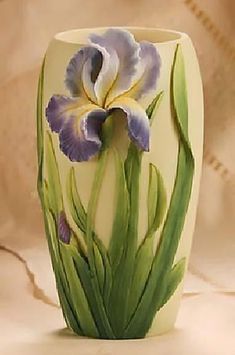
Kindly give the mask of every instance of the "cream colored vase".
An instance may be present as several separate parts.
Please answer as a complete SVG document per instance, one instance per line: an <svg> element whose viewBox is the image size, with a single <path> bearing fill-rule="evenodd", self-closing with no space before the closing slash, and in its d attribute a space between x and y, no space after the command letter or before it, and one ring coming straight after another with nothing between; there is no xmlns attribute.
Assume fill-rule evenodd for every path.
<svg viewBox="0 0 235 355"><path fill-rule="evenodd" d="M201 167L203 139L203 99L201 79L197 58L190 39L186 34L167 30L138 28L95 28L74 30L57 34L52 40L46 53L39 81L37 118L38 138L38 188L44 214L45 226L61 307L67 326L76 334L95 338L118 339L139 338L160 334L169 330L174 326L181 296L193 234L197 204Z"/></svg>

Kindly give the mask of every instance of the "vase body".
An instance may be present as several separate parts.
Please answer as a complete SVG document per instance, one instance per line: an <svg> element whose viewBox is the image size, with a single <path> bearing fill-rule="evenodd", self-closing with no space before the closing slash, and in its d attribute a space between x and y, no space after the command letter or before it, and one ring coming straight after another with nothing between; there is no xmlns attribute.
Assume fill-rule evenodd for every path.
<svg viewBox="0 0 235 355"><path fill-rule="evenodd" d="M152 114L152 122L150 130L150 150L138 156L138 174L136 195L131 197L131 182L125 182L126 194L121 195L120 180L120 170L125 175L125 162L130 144L127 134L121 134L125 129L125 124L120 120L106 157L105 165L99 176L100 186L95 212L92 212L92 233L88 229L87 224L96 175L100 159L95 158L85 162L72 162L60 151L58 135L50 131L45 115L47 104L53 94L66 95L67 91L64 84L64 76L69 59L85 44L90 33L102 33L105 29L84 29L65 32L57 35L50 44L46 54L39 84L38 107L38 142L39 172L38 187L45 219L45 225L60 302L67 325L77 334L93 337L120 339L125 338L139 338L163 333L171 329L174 325L182 292L183 280L189 256L195 220L201 168L203 137L203 103L202 88L199 68L194 49L188 36L177 32L154 29L127 28L135 37L136 41L147 40L155 45L161 57L161 70L156 93L160 99ZM138 201L137 226L136 239L128 250L127 243L128 233L116 242L117 252L112 254L111 239L115 229L126 230L124 225L114 226L118 208L128 214L133 206L127 208L123 199L126 195L130 205ZM151 234L151 238L146 241L149 219L151 197L157 190L165 204L159 224ZM62 211L75 239L68 245L58 239L58 218ZM129 223L126 217L119 214L119 224ZM86 238L86 232L91 235L90 242ZM187 122L183 122L181 115L185 115ZM111 146L115 146L115 154ZM142 106L147 109L143 101Z"/></svg>

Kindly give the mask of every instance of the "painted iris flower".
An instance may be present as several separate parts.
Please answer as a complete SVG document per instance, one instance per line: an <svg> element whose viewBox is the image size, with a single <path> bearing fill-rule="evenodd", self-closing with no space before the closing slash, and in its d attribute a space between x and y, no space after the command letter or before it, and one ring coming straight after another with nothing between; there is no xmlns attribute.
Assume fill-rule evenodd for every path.
<svg viewBox="0 0 235 355"><path fill-rule="evenodd" d="M92 34L89 38L89 44L81 48L72 58L67 66L65 84L72 96L56 95L52 96L46 109L46 116L51 130L59 134L60 150L72 161L87 161L99 152L102 146L101 136L103 122L116 110L121 110L126 119L129 138L142 150L148 151L150 131L149 120L144 109L140 104L140 100L147 94L155 91L160 69L160 57L154 45L145 41L137 43L132 34L127 31L113 28L107 30L103 35Z"/></svg>

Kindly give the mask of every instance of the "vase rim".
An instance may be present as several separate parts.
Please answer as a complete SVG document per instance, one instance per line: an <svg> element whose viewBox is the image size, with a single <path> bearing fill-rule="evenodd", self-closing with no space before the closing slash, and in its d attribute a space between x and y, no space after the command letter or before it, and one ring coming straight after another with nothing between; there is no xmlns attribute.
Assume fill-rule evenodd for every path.
<svg viewBox="0 0 235 355"><path fill-rule="evenodd" d="M88 38L89 34L93 32L98 33L102 33L110 28L120 29L124 29L132 33L137 41L145 40L153 43L159 45L163 45L171 43L180 43L189 36L185 33L169 29L150 27L128 26L108 26L106 27L83 28L73 29L57 33L54 37L54 40L65 43L83 45L87 43Z"/></svg>

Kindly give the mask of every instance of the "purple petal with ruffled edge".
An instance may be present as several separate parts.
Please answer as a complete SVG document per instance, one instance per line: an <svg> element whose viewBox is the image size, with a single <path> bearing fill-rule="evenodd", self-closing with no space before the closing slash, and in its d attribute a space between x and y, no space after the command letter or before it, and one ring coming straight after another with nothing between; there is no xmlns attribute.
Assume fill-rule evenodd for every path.
<svg viewBox="0 0 235 355"><path fill-rule="evenodd" d="M74 117L67 121L60 132L59 136L60 144L60 148L65 155L72 161L80 162L83 161L88 161L92 157L98 153L101 147L102 143L100 137L102 125L106 118L107 114L105 110L101 109L95 109L95 110L84 113L82 117L78 118Z"/></svg>
<svg viewBox="0 0 235 355"><path fill-rule="evenodd" d="M120 29L111 28L106 31L103 35L99 35L93 34L89 37L92 44L96 44L104 48L109 53L110 57L110 65L118 60L118 69L115 80L113 83L110 80L110 89L107 99L106 97L107 104L120 94L129 89L132 83L132 79L136 72L136 66L138 62L139 58L139 46L134 37L130 32ZM95 85L95 89L98 93L100 87L98 86L99 80L99 75L97 78L97 82Z"/></svg>
<svg viewBox="0 0 235 355"><path fill-rule="evenodd" d="M96 101L93 91L94 91L94 83L96 80L102 66L102 54L95 48L91 46L86 46L81 49L73 56L68 65L66 71L65 84L72 96L83 97L91 100ZM83 80L85 76L85 81Z"/></svg>
<svg viewBox="0 0 235 355"><path fill-rule="evenodd" d="M110 105L110 110L117 109L122 110L125 114L127 119L127 123L128 133L131 140L136 144L138 148L145 151L149 151L149 143L150 129L149 120L144 109L134 100L130 98L126 97L121 98L116 100Z"/></svg>
<svg viewBox="0 0 235 355"><path fill-rule="evenodd" d="M61 211L58 218L57 226L58 230L58 234L59 238L63 243L68 244L70 243L71 235L71 230L68 224L64 211Z"/></svg>
<svg viewBox="0 0 235 355"><path fill-rule="evenodd" d="M62 127L67 120L72 116L74 111L75 111L79 104L79 99L77 98L71 98L66 96L60 95L55 95L51 97L51 98L46 109L46 117L52 131L59 133Z"/></svg>
<svg viewBox="0 0 235 355"><path fill-rule="evenodd" d="M140 44L140 55L139 68L135 82L133 86L126 95L133 98L138 101L143 95L145 95L151 91L156 91L157 81L159 77L161 64L161 59L156 47L152 44L143 40Z"/></svg>

